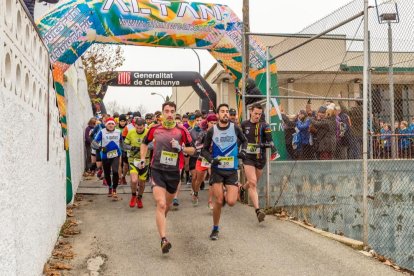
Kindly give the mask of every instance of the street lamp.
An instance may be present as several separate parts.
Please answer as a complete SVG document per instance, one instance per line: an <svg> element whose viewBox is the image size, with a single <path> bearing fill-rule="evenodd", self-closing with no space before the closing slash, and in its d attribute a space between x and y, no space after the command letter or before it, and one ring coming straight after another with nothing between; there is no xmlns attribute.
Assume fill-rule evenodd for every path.
<svg viewBox="0 0 414 276"><path fill-rule="evenodd" d="M163 101L166 102L166 98L161 94L155 92L151 92L151 95L157 95L161 97L162 97Z"/></svg>
<svg viewBox="0 0 414 276"><path fill-rule="evenodd" d="M382 1L375 0L377 14L379 23L382 24L388 24L388 40L389 62L389 86L390 108L390 122L392 133L395 134L395 111L394 90L393 67L393 54L392 31L391 23L399 23L400 19L399 17L399 13L397 4L395 0L380 0ZM397 150L396 149L395 136L392 136L391 143L391 155L393 159L395 159Z"/></svg>
<svg viewBox="0 0 414 276"><path fill-rule="evenodd" d="M193 48L189 48L196 54L198 61L198 69L199 67L198 71L201 76L201 62L198 52L197 54L197 50L196 52Z"/></svg>

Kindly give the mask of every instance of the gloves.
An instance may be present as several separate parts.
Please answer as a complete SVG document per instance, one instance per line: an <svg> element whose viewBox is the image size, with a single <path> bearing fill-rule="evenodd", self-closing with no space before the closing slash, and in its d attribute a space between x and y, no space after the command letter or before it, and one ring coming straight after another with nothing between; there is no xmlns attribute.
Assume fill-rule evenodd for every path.
<svg viewBox="0 0 414 276"><path fill-rule="evenodd" d="M210 162L212 166L214 166L221 165L221 161L217 158L214 159Z"/></svg>
<svg viewBox="0 0 414 276"><path fill-rule="evenodd" d="M145 167L145 160L142 159L138 162L134 162L134 165L139 169L144 169Z"/></svg>
<svg viewBox="0 0 414 276"><path fill-rule="evenodd" d="M138 153L140 149L137 147L133 146L132 145L131 150L133 154L138 154Z"/></svg>
<svg viewBox="0 0 414 276"><path fill-rule="evenodd" d="M240 159L245 160L247 156L246 157L246 152L244 149L239 152L237 157Z"/></svg>
<svg viewBox="0 0 414 276"><path fill-rule="evenodd" d="M177 140L173 139L172 138L171 143L173 148L178 150L178 152L181 152L182 151L182 147Z"/></svg>
<svg viewBox="0 0 414 276"><path fill-rule="evenodd" d="M98 149L104 153L106 153L107 150L106 147L100 147L100 149Z"/></svg>

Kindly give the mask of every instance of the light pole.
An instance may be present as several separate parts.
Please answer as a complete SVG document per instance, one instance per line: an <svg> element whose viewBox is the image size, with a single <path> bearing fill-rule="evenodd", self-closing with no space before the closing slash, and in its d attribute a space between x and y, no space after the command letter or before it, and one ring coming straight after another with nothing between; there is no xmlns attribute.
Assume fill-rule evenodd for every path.
<svg viewBox="0 0 414 276"><path fill-rule="evenodd" d="M166 98L161 94L155 92L151 92L151 95L157 95L161 97L162 97L163 101L166 102Z"/></svg>
<svg viewBox="0 0 414 276"><path fill-rule="evenodd" d="M388 24L388 40L389 62L389 86L390 108L390 122L392 134L396 134L395 131L395 110L394 89L393 66L393 52L392 29L391 23L399 23L399 15L397 3L393 0L384 0L380 1L380 7L378 4L378 0L375 0L378 19L380 24ZM394 160L396 157L396 145L395 136L392 136L391 141L391 155Z"/></svg>
<svg viewBox="0 0 414 276"><path fill-rule="evenodd" d="M196 54L198 61L198 69L199 67L198 71L201 76L201 61L199 55L195 49L191 48L190 49Z"/></svg>

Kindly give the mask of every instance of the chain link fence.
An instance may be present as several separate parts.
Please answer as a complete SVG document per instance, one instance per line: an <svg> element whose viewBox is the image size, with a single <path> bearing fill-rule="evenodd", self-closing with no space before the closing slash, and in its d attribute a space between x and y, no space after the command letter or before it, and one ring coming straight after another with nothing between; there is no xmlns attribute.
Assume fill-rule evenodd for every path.
<svg viewBox="0 0 414 276"><path fill-rule="evenodd" d="M269 46L278 66L279 96L289 160L271 162L270 198L272 204L287 211L290 215L324 230L363 241L363 151L363 63L364 17L360 15L364 7L364 0L355 0L296 34L285 36L265 36L261 38ZM407 269L414 270L414 153L414 1L403 0L399 1L371 1L369 12L369 62L368 129L368 201L368 245L379 254ZM260 185L260 194L263 204L266 194L266 179L262 178ZM331 30L319 38L307 43L310 37Z"/></svg>

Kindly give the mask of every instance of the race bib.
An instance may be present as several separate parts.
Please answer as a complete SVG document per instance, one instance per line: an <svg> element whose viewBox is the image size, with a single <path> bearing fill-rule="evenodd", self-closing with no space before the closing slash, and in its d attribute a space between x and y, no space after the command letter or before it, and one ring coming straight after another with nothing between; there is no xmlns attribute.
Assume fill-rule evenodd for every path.
<svg viewBox="0 0 414 276"><path fill-rule="evenodd" d="M247 146L246 151L249 154L259 154L261 150L258 144L253 144L249 143Z"/></svg>
<svg viewBox="0 0 414 276"><path fill-rule="evenodd" d="M107 157L108 159L118 157L118 151L116 150L111 150L113 151L109 151L107 154Z"/></svg>
<svg viewBox="0 0 414 276"><path fill-rule="evenodd" d="M202 158L201 165L202 167L209 168L211 167L211 164L204 158Z"/></svg>
<svg viewBox="0 0 414 276"><path fill-rule="evenodd" d="M218 165L218 168L225 169L234 169L234 157L232 156L230 157L220 157L218 158L222 164Z"/></svg>
<svg viewBox="0 0 414 276"><path fill-rule="evenodd" d="M176 166L178 157L178 153L175 153L166 151L162 151L160 161L160 163L169 166Z"/></svg>

